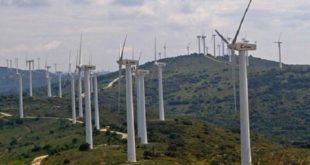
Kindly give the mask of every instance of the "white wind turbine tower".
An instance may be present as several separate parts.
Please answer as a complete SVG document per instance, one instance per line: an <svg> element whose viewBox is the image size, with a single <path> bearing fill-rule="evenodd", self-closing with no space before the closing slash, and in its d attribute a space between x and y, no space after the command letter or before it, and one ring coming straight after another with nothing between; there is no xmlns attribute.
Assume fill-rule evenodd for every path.
<svg viewBox="0 0 310 165"><path fill-rule="evenodd" d="M186 49L187 47L187 55L190 55L190 46L191 42L188 43Z"/></svg>
<svg viewBox="0 0 310 165"><path fill-rule="evenodd" d="M150 71L146 70L137 69L135 73L137 81L137 117L138 133L138 137L141 138L141 144L146 144L148 143L147 134L146 120L145 103L145 93L144 78L149 72Z"/></svg>
<svg viewBox="0 0 310 165"><path fill-rule="evenodd" d="M221 56L221 45L219 44L217 45L218 51L218 56Z"/></svg>
<svg viewBox="0 0 310 165"><path fill-rule="evenodd" d="M49 70L51 67L52 66L48 66L47 63L46 64L45 69L46 67L46 72L47 86L47 96L50 97L52 96L51 91L51 79L49 74Z"/></svg>
<svg viewBox="0 0 310 165"><path fill-rule="evenodd" d="M62 98L62 73L59 71L57 71L57 64L55 64L55 72L58 76L58 85L59 91L58 89L59 98Z"/></svg>
<svg viewBox="0 0 310 165"><path fill-rule="evenodd" d="M216 36L214 33L212 36L213 45L213 49L214 53L213 56L216 57Z"/></svg>
<svg viewBox="0 0 310 165"><path fill-rule="evenodd" d="M204 35L201 36L202 40L203 52L203 53L206 57L207 54L206 53L206 36Z"/></svg>
<svg viewBox="0 0 310 165"><path fill-rule="evenodd" d="M93 92L94 96L94 103L95 113L94 111L95 115L95 126L97 130L100 130L100 123L99 112L98 97L98 92L97 77L98 76L97 73L94 73L93 76L93 82L94 94Z"/></svg>
<svg viewBox="0 0 310 165"><path fill-rule="evenodd" d="M198 46L198 54L202 53L201 52L201 42L200 44L201 36L199 35L197 36Z"/></svg>
<svg viewBox="0 0 310 165"><path fill-rule="evenodd" d="M225 43L222 39L221 42L222 46L221 44L222 50L222 56L226 55L225 54Z"/></svg>
<svg viewBox="0 0 310 165"><path fill-rule="evenodd" d="M278 40L279 41L273 42L278 45L279 53L279 66L281 70L282 68L282 56L281 58L282 54L281 49L281 44L284 43L280 41L282 33L280 33Z"/></svg>
<svg viewBox="0 0 310 165"><path fill-rule="evenodd" d="M72 123L75 124L76 124L76 109L75 94L75 73L73 72L71 72L71 53L69 56L69 68L68 70L70 75L71 85L71 100L72 116Z"/></svg>
<svg viewBox="0 0 310 165"><path fill-rule="evenodd" d="M32 71L34 68L34 60L30 59L32 60L26 60L26 66L30 67L29 68L29 94L31 98L33 95L32 80Z"/></svg>
<svg viewBox="0 0 310 165"><path fill-rule="evenodd" d="M155 45L154 49L155 55L154 53L155 57L155 65L157 66L158 70L158 85L159 91L158 89L159 93L159 120L163 121L165 120L164 103L163 96L163 92L162 75L162 70L164 66L165 68L166 64L161 62L157 62L156 51L156 38L155 40Z"/></svg>
<svg viewBox="0 0 310 165"><path fill-rule="evenodd" d="M240 94L240 110L241 142L241 165L251 165L252 163L251 155L250 138L249 114L248 92L247 66L246 65L246 53L247 51L256 50L256 44L243 43L237 43L237 38L239 34L242 25L249 8L252 1L253 0L250 0L241 21L235 36L231 44L229 44L227 40L219 33L217 32L222 39L228 44L228 46L231 50L235 50L239 51L239 64Z"/></svg>
<svg viewBox="0 0 310 165"><path fill-rule="evenodd" d="M167 51L166 53L167 49L166 42L163 47L164 51L164 58L166 58L166 57Z"/></svg>
<svg viewBox="0 0 310 165"><path fill-rule="evenodd" d="M125 41L120 55L120 59L116 62L119 64L121 70L121 66L124 65L126 66L126 97L127 117L127 131L128 135L127 142L127 158L128 162L136 162L136 158L135 139L134 118L133 100L132 83L132 67L133 65L137 65L138 61L137 60L133 60L123 59L123 53L125 45ZM126 38L127 38L126 36L125 40L126 42Z"/></svg>
<svg viewBox="0 0 310 165"><path fill-rule="evenodd" d="M16 74L19 80L19 114L20 118L24 118L23 102L23 91L22 82L23 84L22 79L22 73L19 73L18 68L18 60L17 58L16 65Z"/></svg>
<svg viewBox="0 0 310 165"><path fill-rule="evenodd" d="M81 34L80 41L80 45L78 54L77 67L76 65L78 72L78 94L79 110L79 117L83 117L83 105L82 100L83 102L82 93L82 72L81 68L82 64L82 32Z"/></svg>
<svg viewBox="0 0 310 165"><path fill-rule="evenodd" d="M85 97L85 120L86 138L86 142L90 145L90 149L93 149L93 145L92 128L92 122L91 117L92 119L91 110L91 101L90 84L90 76L91 70L94 70L95 68L95 66L89 65L83 65L79 68L84 71L84 79Z"/></svg>

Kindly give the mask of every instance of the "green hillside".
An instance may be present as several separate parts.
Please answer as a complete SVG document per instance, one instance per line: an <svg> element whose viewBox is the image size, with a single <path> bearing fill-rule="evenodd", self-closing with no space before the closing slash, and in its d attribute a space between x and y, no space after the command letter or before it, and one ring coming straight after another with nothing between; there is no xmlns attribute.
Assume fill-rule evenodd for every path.
<svg viewBox="0 0 310 165"><path fill-rule="evenodd" d="M250 56L250 65L248 69L250 111L251 127L252 131L270 136L284 141L299 142L310 142L310 110L310 66L285 65L282 71L278 69L278 63L256 58ZM215 62L206 57L194 54L194 55L163 59L167 66L164 70L163 74L164 78L164 93L165 105L168 115L172 116L179 115L189 115L217 125L232 129L239 129L239 114L234 109L231 66L229 65ZM158 97L157 84L157 74L156 69L152 63L148 63L140 67L151 70L151 74L146 77L146 98L148 113L151 118L157 118ZM117 83L114 88L104 92L106 106L116 107ZM115 72L101 78L102 82L107 83L117 76ZM219 60L227 61L226 57L218 57ZM125 98L125 90L123 87L122 98ZM238 81L238 73L235 78ZM237 105L240 101L237 97ZM125 104L125 99L121 101ZM238 90L238 82L237 83L237 92Z"/></svg>
<svg viewBox="0 0 310 165"><path fill-rule="evenodd" d="M139 67L151 70L151 74L146 77L146 101L149 137L151 144L146 146L138 146L138 156L139 164L239 164L239 113L234 111L232 85L231 65L215 62L203 56L192 54L194 55L162 59L168 65L164 70L164 88L165 106L168 122L158 122L157 73L153 63L147 63ZM280 71L276 62L250 57L249 76L250 117L252 140L253 158L254 164L310 164L309 152L310 130L309 93L310 66L302 66L284 65L284 69ZM69 82L64 81L64 98L24 97L24 107L25 115L32 118L21 120L14 117L0 118L0 162L4 164L28 164L37 156L48 154L50 155L43 164L94 164L101 162L108 164L126 164L126 141L119 136L110 132L94 132L94 139L95 149L91 151L79 151L80 145L84 143L84 129L83 124L72 125L66 118L71 118L71 104L69 92L70 88ZM121 112L117 113L117 82L110 89L103 89L107 84L117 77L117 72L98 77L101 126L109 126L114 131L126 132L125 103L125 93L124 80L122 80L121 106ZM18 99L16 95L0 96L0 112L6 112L17 116ZM43 96L45 91L44 87L35 89ZM218 57L219 60L227 61L226 57ZM58 86L54 84L54 92Z"/></svg>
<svg viewBox="0 0 310 165"><path fill-rule="evenodd" d="M0 147L1 151L0 158L1 162L5 164L28 164L37 156L48 154L50 156L43 161L43 165L78 164L126 164L126 141L121 139L119 136L110 132L94 132L94 149L90 151L79 151L79 147L84 141L84 129L82 124L73 125L66 120L44 119L27 119L21 120L12 118L8 121L1 120L1 133L6 136L1 136L1 143ZM148 122L149 145L137 145L137 154L138 164L163 164L163 165L176 164L240 164L239 134L204 122L193 119L175 118L165 122L153 121ZM287 164L310 164L310 150L299 148L289 145L283 145L277 144L265 137L254 134L252 134L252 143L253 163L271 165L284 163Z"/></svg>

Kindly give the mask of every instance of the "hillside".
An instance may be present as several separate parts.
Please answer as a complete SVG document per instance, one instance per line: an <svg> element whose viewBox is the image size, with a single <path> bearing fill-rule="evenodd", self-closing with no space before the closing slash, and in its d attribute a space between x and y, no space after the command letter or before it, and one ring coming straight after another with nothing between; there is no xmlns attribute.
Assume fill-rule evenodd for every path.
<svg viewBox="0 0 310 165"><path fill-rule="evenodd" d="M0 67L0 76L1 74L0 83L0 95L5 95L16 94L18 91L18 80L16 74L16 70L12 68ZM33 88L41 87L42 86L46 85L46 71L44 70L34 70L32 76L33 74ZM19 70L20 74L21 72L23 76L23 88L26 92L30 92L26 90L29 88L29 72L26 70ZM52 82L57 82L58 78L52 73L50 73L50 74L52 78ZM40 93L40 91L34 90L34 94L36 94Z"/></svg>
<svg viewBox="0 0 310 165"><path fill-rule="evenodd" d="M34 119L25 119L22 121L18 119L10 119L10 121L4 121L0 118L1 124L1 131L5 136L0 137L1 143L0 148L2 152L0 155L1 162L5 164L28 164L37 156L48 154L48 158L43 160L43 165L74 164L126 164L126 141L121 139L119 136L110 132L94 132L94 149L90 151L79 151L79 147L84 141L83 124L73 125L66 120L42 119L36 118ZM149 137L150 145L137 145L137 156L139 164L160 164L164 165L175 164L191 164L195 165L204 164L240 164L239 134L194 119L177 118L164 122L152 121L148 122ZM254 134L252 135L253 163L271 165L284 163L289 164L305 164L310 163L310 150L298 148L288 145L279 145L269 140L265 137Z"/></svg>
<svg viewBox="0 0 310 165"><path fill-rule="evenodd" d="M150 145L144 146L138 146L138 157L140 164L169 164L173 163L182 164L225 164L229 161L239 164L239 113L234 111L232 86L231 85L231 66L213 61L203 56L192 54L194 55L162 59L168 65L164 70L164 88L165 106L168 122L158 122L157 75L154 65L150 63L143 64L140 68L149 69L152 73L146 77L146 102ZM309 95L310 66L301 66L285 65L281 72L276 62L250 57L249 76L250 115L253 155L253 161L257 164L281 164L281 162L292 164L309 164L309 142L310 138ZM70 87L68 81L64 81L64 98L48 98L44 95L45 87L35 89L41 97L36 96L32 98L24 96L25 115L31 118L20 120L14 117L0 118L0 162L7 164L28 164L37 156L49 154L44 164L63 164L68 161L72 164L80 164L84 162L90 162L97 165L99 161L114 164L124 164L126 159L125 142L118 135L111 133L95 132L95 150L84 152L78 151L79 146L84 143L84 129L82 123L72 126L66 118L71 118L71 110L69 92ZM117 82L109 89L103 88L118 76L115 72L98 77L101 126L109 126L114 131L126 132L124 79L122 82L121 113L117 112ZM18 99L16 95L0 96L0 112L5 112L17 116ZM218 60L227 60L226 57L218 57ZM52 87L57 90L57 83Z"/></svg>
<svg viewBox="0 0 310 165"><path fill-rule="evenodd" d="M251 130L257 133L262 133L271 137L285 141L296 142L310 142L310 117L310 102L310 66L288 65L284 65L283 71L279 70L276 62L261 59L250 56L250 65L248 69L250 108ZM169 116L188 115L230 129L239 130L239 113L234 110L231 66L226 64L217 63L203 56L194 54L189 56L182 56L173 58L163 59L167 66L164 70L163 75L165 107ZM157 73L152 62L141 66L141 68L150 70L151 74L146 77L146 99L148 112L150 118L157 118L158 97L157 92ZM106 106L116 107L117 93L117 83L114 88L104 92L102 97ZM102 83L106 84L117 76L116 73L113 73L100 78ZM227 57L218 57L219 60L227 61ZM125 98L125 90L123 87L122 98ZM236 75L236 80L238 81L238 75ZM238 83L237 81L237 92L238 90ZM237 97L237 105L239 101ZM124 99L121 103L125 103Z"/></svg>

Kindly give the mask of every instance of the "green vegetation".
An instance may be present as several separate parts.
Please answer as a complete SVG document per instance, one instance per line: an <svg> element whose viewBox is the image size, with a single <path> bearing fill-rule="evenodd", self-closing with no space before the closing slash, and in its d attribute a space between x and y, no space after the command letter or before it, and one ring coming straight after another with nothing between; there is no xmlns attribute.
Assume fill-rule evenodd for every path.
<svg viewBox="0 0 310 165"><path fill-rule="evenodd" d="M152 63L147 63L140 68L151 70L151 74L146 77L146 101L149 137L150 145L137 145L137 156L140 164L239 164L239 114L234 111L231 75L231 66L214 62L205 57L194 54L194 55L163 59L167 66L164 70L164 87L165 107L168 121L164 122L155 121L158 117L157 74L156 70ZM310 142L310 121L309 117L310 99L309 83L310 77L310 66L296 66L286 65L281 72L278 68L277 63L250 57L249 82L250 111L253 159L254 164L310 164ZM66 118L71 118L70 83L64 80L64 99L45 97L46 87L35 88L35 97L31 98L24 96L24 103L25 115L35 118L21 120L14 117L6 118L0 118L0 164L28 164L37 156L48 154L50 155L43 164L98 164L103 161L107 164L126 164L126 140L122 140L120 136L109 131L105 133L94 131L94 141L95 149L88 151L85 145L83 124L72 125ZM120 114L117 110L117 83L111 88L104 90L103 88L111 81L117 77L117 73L112 73L98 77L101 126L109 126L114 131L126 132L125 103L125 88L122 84L121 101L122 105ZM8 95L0 97L0 112L6 112L18 117L18 99L16 95ZM227 60L226 57L218 57L219 60ZM54 93L57 87L54 83ZM56 117L47 119L41 117Z"/></svg>
<svg viewBox="0 0 310 165"><path fill-rule="evenodd" d="M231 131L222 129L203 122L191 119L184 119L180 118L164 122L154 121L148 123L150 145L137 145L137 154L138 164L143 164L147 165L152 164L164 165L175 164L193 165L218 164L240 164L239 134ZM295 148L291 146L284 146L275 144L263 137L256 135L252 135L253 160L253 164L264 164L271 165L280 164L285 161L285 164L310 164L310 150ZM44 165L56 165L64 164L65 160L71 164L98 164L102 163L109 164L126 164L126 145L98 145L94 150L88 151L78 151L74 149L51 156L44 160Z"/></svg>

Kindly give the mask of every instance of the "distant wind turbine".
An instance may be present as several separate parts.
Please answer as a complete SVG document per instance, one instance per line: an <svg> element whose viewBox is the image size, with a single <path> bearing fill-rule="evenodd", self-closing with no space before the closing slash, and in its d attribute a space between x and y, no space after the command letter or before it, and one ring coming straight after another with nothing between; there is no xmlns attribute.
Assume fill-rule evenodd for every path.
<svg viewBox="0 0 310 165"><path fill-rule="evenodd" d="M279 66L281 70L282 68L282 56L281 58L282 54L281 49L281 44L284 43L280 41L282 34L281 32L278 39L278 41L274 42L274 43L278 45L279 55Z"/></svg>

